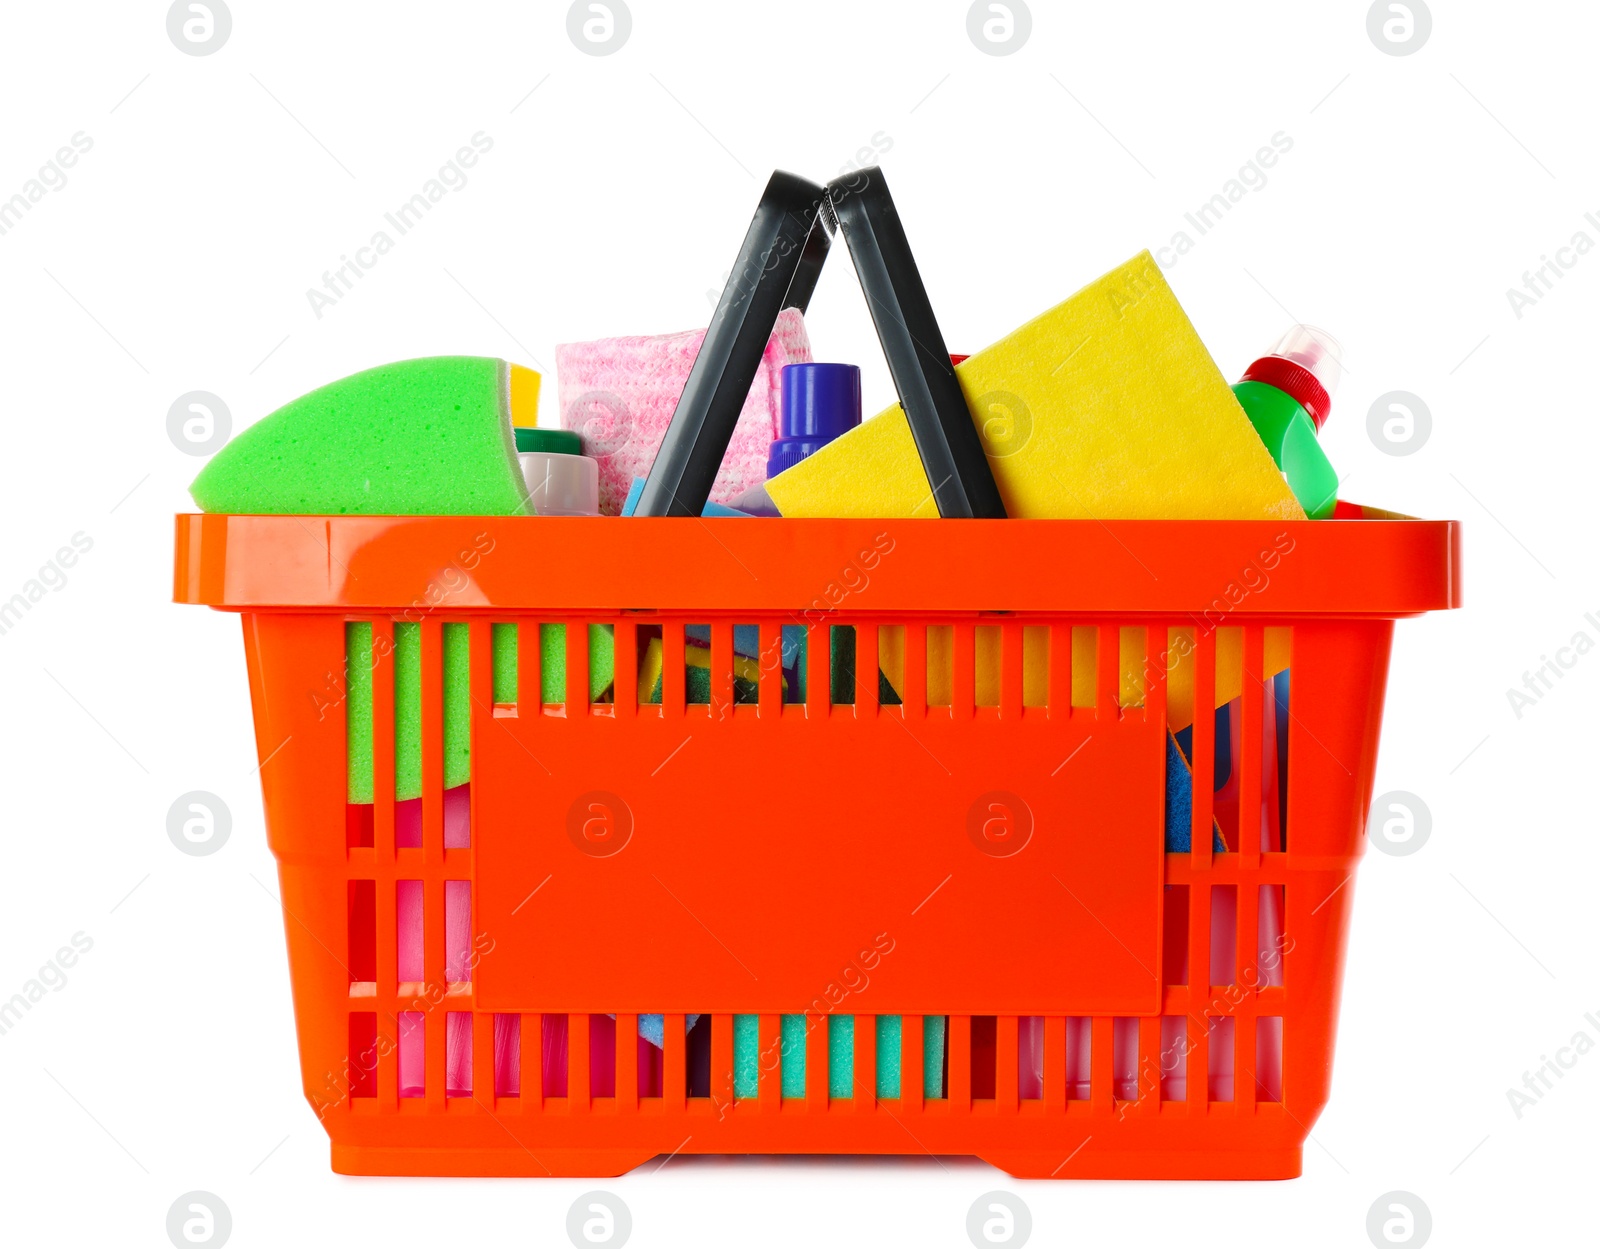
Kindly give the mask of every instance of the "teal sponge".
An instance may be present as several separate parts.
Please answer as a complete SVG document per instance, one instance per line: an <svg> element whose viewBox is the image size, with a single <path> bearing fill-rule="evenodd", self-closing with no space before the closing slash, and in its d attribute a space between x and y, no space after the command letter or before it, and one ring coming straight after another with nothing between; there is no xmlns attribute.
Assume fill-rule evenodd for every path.
<svg viewBox="0 0 1600 1249"><path fill-rule="evenodd" d="M759 1016L752 1014L733 1015L734 1067L734 1096L739 1099L752 1099L758 1096L760 1067ZM779 1072L781 1096L788 1098L805 1096L806 1016L802 1014L787 1014L780 1017Z"/></svg>
<svg viewBox="0 0 1600 1249"><path fill-rule="evenodd" d="M754 1014L738 1014L733 1017L734 1041L734 1097L741 1099L754 1098L758 1095L759 1079L759 1017Z"/></svg>
<svg viewBox="0 0 1600 1249"><path fill-rule="evenodd" d="M902 1020L900 1015L881 1015L876 1017L876 1074L877 1096L881 1098L896 1099L901 1096L901 1072Z"/></svg>
<svg viewBox="0 0 1600 1249"><path fill-rule="evenodd" d="M781 1095L785 1098L798 1098L806 1096L806 1045L807 1023L805 1014L785 1014L780 1016L781 1049L780 1054L780 1075Z"/></svg>
<svg viewBox="0 0 1600 1249"><path fill-rule="evenodd" d="M828 1027L828 1063L830 1096L836 1098L854 1097L855 1021L851 1015L834 1015L820 1022ZM878 1098L895 1099L901 1097L901 1057L902 1017L882 1014L875 1019L876 1089ZM759 1018L753 1014L734 1015L734 1096L739 1099L756 1098L759 1085ZM804 1015L781 1016L781 1090L784 1097L805 1096L805 1037L807 1021ZM946 1016L924 1016L923 1096L935 1099L945 1097L944 1081Z"/></svg>
<svg viewBox="0 0 1600 1249"><path fill-rule="evenodd" d="M243 514L496 515L525 514L526 491L516 457L511 421L510 368L504 360L476 357L433 357L383 365L330 383L293 400L240 433L209 461L189 489L202 511Z"/></svg>
<svg viewBox="0 0 1600 1249"><path fill-rule="evenodd" d="M827 1017L829 1052L828 1058L829 1090L830 1097L837 1099L852 1098L854 1094L854 1016L847 1014L835 1014Z"/></svg>

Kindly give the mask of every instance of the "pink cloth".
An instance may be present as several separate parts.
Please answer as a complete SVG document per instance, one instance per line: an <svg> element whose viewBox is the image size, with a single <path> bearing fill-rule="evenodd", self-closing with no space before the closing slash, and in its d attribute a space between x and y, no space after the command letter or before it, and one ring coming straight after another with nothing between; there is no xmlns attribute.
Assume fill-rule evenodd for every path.
<svg viewBox="0 0 1600 1249"><path fill-rule="evenodd" d="M470 782L443 791L443 802L444 848L466 848L470 847L471 811ZM398 848L419 848L423 845L422 828L422 798L395 802L395 843Z"/></svg>
<svg viewBox="0 0 1600 1249"><path fill-rule="evenodd" d="M556 356L561 425L584 436L585 452L599 461L601 513L618 515L634 478L647 476L705 335L704 329L667 335L624 337L557 345ZM750 486L764 482L770 444L779 434L780 374L786 364L811 362L812 354L802 315L792 307L780 313L711 492L712 501L728 503Z"/></svg>
<svg viewBox="0 0 1600 1249"><path fill-rule="evenodd" d="M517 1097L521 1095L520 1080L521 1058L521 1015L502 1012L494 1015L495 1095L503 1097Z"/></svg>
<svg viewBox="0 0 1600 1249"><path fill-rule="evenodd" d="M424 955L424 911L423 882L419 880L401 880L396 882L397 976L401 982L423 982L426 978ZM445 979L447 983L472 982L471 881L445 881Z"/></svg>
<svg viewBox="0 0 1600 1249"><path fill-rule="evenodd" d="M446 1097L473 1096L473 1014L463 1011L446 1013Z"/></svg>
<svg viewBox="0 0 1600 1249"><path fill-rule="evenodd" d="M1018 1097L1022 1099L1043 1099L1044 1093L1044 1021L1042 1016L1021 1016L1018 1021L1019 1058L1018 1063Z"/></svg>
<svg viewBox="0 0 1600 1249"><path fill-rule="evenodd" d="M404 1098L421 1098L425 1095L424 1013L419 1011L403 1011L398 1013L398 1033L397 1040L399 1097Z"/></svg>
<svg viewBox="0 0 1600 1249"><path fill-rule="evenodd" d="M542 1090L545 1097L568 1097L569 1017L564 1014L543 1015L538 1053L542 1064ZM495 1017L495 1088L498 1096L521 1096L520 1074L522 1055L521 1016L500 1013ZM598 1014L590 1015L590 1094L597 1097L615 1097L616 1027L614 1018ZM663 1051L641 1035L635 1038L637 1068L637 1094L642 1097L662 1096Z"/></svg>

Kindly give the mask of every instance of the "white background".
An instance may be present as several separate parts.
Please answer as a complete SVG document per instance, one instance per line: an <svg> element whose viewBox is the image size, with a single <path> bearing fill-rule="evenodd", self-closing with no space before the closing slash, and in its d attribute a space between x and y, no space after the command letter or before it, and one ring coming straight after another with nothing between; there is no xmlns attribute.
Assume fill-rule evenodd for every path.
<svg viewBox="0 0 1600 1249"><path fill-rule="evenodd" d="M1365 1245L1368 1206L1396 1188L1426 1200L1438 1245L1592 1242L1599 1051L1517 1118L1506 1092L1600 1013L1595 937L1595 717L1600 657L1586 657L1519 718L1505 692L1581 629L1596 640L1593 359L1600 255L1588 254L1519 318L1505 293L1581 229L1599 244L1592 5L1434 3L1432 36L1413 56L1384 55L1367 36L1365 3L1034 4L1032 37L1012 56L983 55L967 37L965 4L633 2L631 39L603 59L576 50L562 4L234 2L232 37L213 56L182 55L166 35L164 2L6 5L0 20L0 197L10 197L79 130L94 146L0 242L0 599L9 598L79 531L94 546L0 643L4 780L0 1000L15 992L79 931L94 947L1 1041L0 1217L8 1243L166 1245L165 1212L180 1192L211 1190L233 1211L233 1245L561 1244L567 1205L585 1188L606 1187L632 1208L635 1244L964 1244L968 1205L994 1187L1025 1199L1039 1244ZM1409 858L1370 854L1359 879L1333 1093L1296 1182L1230 1185L1019 1183L976 1161L679 1160L614 1181L386 1181L333 1176L324 1136L301 1098L274 868L265 846L237 621L169 603L172 518L201 462L168 441L165 414L180 393L203 388L226 399L237 429L313 386L384 360L463 351L551 367L556 341L703 326L769 170L830 178L877 142L952 351L980 348L1145 246L1158 247L1280 130L1293 148L1167 275L1224 372L1233 376L1295 318L1327 326L1345 341L1350 371L1324 439L1353 499L1466 523L1467 609L1399 625L1376 791L1408 790L1432 811L1432 839ZM319 320L305 294L479 130L494 147L446 200ZM870 413L893 393L847 264L826 272L809 317L818 358L861 362ZM218 793L233 811L232 839L213 857L185 857L166 837L169 804L195 788ZM1433 434L1413 456L1384 455L1366 433L1372 400L1398 388L1426 401Z"/></svg>

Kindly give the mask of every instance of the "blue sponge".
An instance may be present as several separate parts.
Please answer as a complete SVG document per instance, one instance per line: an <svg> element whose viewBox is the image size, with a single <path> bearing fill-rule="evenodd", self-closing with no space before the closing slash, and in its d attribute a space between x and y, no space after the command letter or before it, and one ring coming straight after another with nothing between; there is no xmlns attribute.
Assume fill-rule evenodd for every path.
<svg viewBox="0 0 1600 1249"><path fill-rule="evenodd" d="M1191 850L1191 825L1193 794L1193 782L1190 766L1180 746L1169 728L1166 738L1165 847L1167 853L1185 853ZM1226 850L1218 824L1213 819L1213 853L1220 853Z"/></svg>
<svg viewBox="0 0 1600 1249"><path fill-rule="evenodd" d="M627 517L633 516L644 489L646 478L634 478L620 515ZM701 513L705 517L748 517L752 514L709 500Z"/></svg>
<svg viewBox="0 0 1600 1249"><path fill-rule="evenodd" d="M639 1035L657 1048L664 1048L664 1015L657 1013L655 1014L642 1014L637 1017ZM691 1030L701 1016L697 1014L685 1015L685 1031Z"/></svg>

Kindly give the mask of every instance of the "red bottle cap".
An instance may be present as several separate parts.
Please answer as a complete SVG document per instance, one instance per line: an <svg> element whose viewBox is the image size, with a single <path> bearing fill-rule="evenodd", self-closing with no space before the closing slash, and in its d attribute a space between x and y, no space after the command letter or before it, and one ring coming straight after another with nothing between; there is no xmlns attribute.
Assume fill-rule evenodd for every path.
<svg viewBox="0 0 1600 1249"><path fill-rule="evenodd" d="M1254 361L1245 372L1241 380L1258 382L1276 387L1288 394L1305 408L1319 433L1331 410L1331 397L1343 372L1341 347L1332 336L1312 326L1296 325L1284 334L1269 354Z"/></svg>

